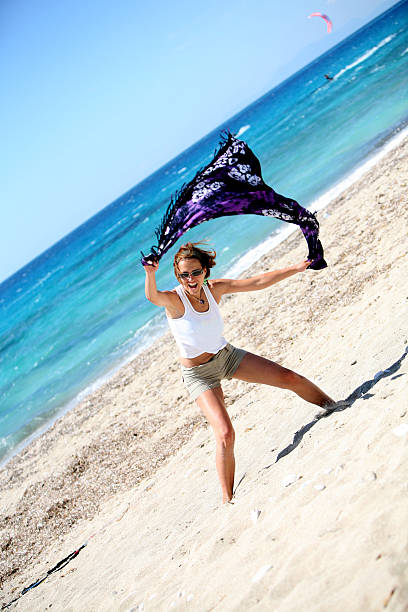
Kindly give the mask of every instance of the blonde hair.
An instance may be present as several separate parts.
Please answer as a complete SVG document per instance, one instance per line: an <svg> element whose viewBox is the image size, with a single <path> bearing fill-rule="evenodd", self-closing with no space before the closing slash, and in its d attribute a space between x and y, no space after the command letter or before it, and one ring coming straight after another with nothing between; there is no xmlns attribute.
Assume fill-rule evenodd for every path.
<svg viewBox="0 0 408 612"><path fill-rule="evenodd" d="M208 278L210 274L210 269L216 265L216 252L212 249L207 250L199 247L198 245L206 244L202 242L195 242L197 243L188 242L180 247L174 258L173 266L176 277L179 278L179 272L178 265L181 260L188 259L198 259L200 262L203 268L206 268L205 278Z"/></svg>

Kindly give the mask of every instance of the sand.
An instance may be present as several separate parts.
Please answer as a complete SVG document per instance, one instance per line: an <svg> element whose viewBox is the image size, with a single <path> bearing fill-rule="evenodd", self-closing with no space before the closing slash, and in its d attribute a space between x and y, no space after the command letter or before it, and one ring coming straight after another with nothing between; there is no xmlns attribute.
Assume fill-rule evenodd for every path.
<svg viewBox="0 0 408 612"><path fill-rule="evenodd" d="M11 606L21 610L87 611L182 610L361 611L408 610L408 197L408 138L320 213L321 237L329 267L322 271L299 274L261 292L229 296L221 303L229 342L270 358L309 377L337 400L348 398L350 406L323 418L316 418L319 409L287 391L228 380L222 385L236 433L237 486L234 505L220 505L220 491L215 469L213 434L181 384L174 341L167 334L12 459L0 472L1 502L1 603L7 603L71 552L88 543L73 560ZM299 262L305 256L305 241L298 231L248 270L245 276Z"/></svg>

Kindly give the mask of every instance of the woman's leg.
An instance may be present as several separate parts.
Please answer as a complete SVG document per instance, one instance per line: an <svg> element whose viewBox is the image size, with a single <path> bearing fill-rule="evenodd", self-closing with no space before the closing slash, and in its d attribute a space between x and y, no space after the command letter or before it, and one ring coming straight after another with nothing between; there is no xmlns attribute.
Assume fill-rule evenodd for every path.
<svg viewBox="0 0 408 612"><path fill-rule="evenodd" d="M234 446L235 434L230 418L225 407L224 398L221 387L216 387L202 393L196 400L197 403L213 429L216 439L216 466L222 490L223 499L223 503L230 501L233 495L233 491L235 468Z"/></svg>
<svg viewBox="0 0 408 612"><path fill-rule="evenodd" d="M314 404L327 407L335 404L334 400L308 379L289 369L285 368L274 362L251 353L247 353L236 370L233 377L244 381L265 384L294 391L298 395L305 400Z"/></svg>

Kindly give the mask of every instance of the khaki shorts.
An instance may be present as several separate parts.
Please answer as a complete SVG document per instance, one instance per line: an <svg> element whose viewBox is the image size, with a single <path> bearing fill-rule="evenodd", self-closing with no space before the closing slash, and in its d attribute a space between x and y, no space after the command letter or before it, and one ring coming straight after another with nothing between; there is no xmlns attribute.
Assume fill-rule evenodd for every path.
<svg viewBox="0 0 408 612"><path fill-rule="evenodd" d="M230 344L228 344L212 357L211 360L201 365L188 368L182 365L181 368L183 381L193 400L197 399L204 391L220 386L221 379L231 379L247 351L235 347Z"/></svg>

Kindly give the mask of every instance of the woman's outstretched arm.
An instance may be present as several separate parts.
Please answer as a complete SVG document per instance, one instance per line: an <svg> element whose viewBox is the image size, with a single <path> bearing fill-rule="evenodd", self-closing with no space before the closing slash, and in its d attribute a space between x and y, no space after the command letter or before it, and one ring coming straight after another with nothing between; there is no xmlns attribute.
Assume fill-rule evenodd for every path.
<svg viewBox="0 0 408 612"><path fill-rule="evenodd" d="M174 292L168 291L158 291L156 283L156 275L159 265L157 261L149 265L143 265L146 273L145 284L145 295L148 300L155 305L163 307L169 310L173 310L177 299L174 295Z"/></svg>
<svg viewBox="0 0 408 612"><path fill-rule="evenodd" d="M277 270L275 270L244 279L218 279L211 282L211 287L219 296L230 293L245 292L260 290L264 289L293 275L306 270L311 263L309 260L305 260L300 263Z"/></svg>

